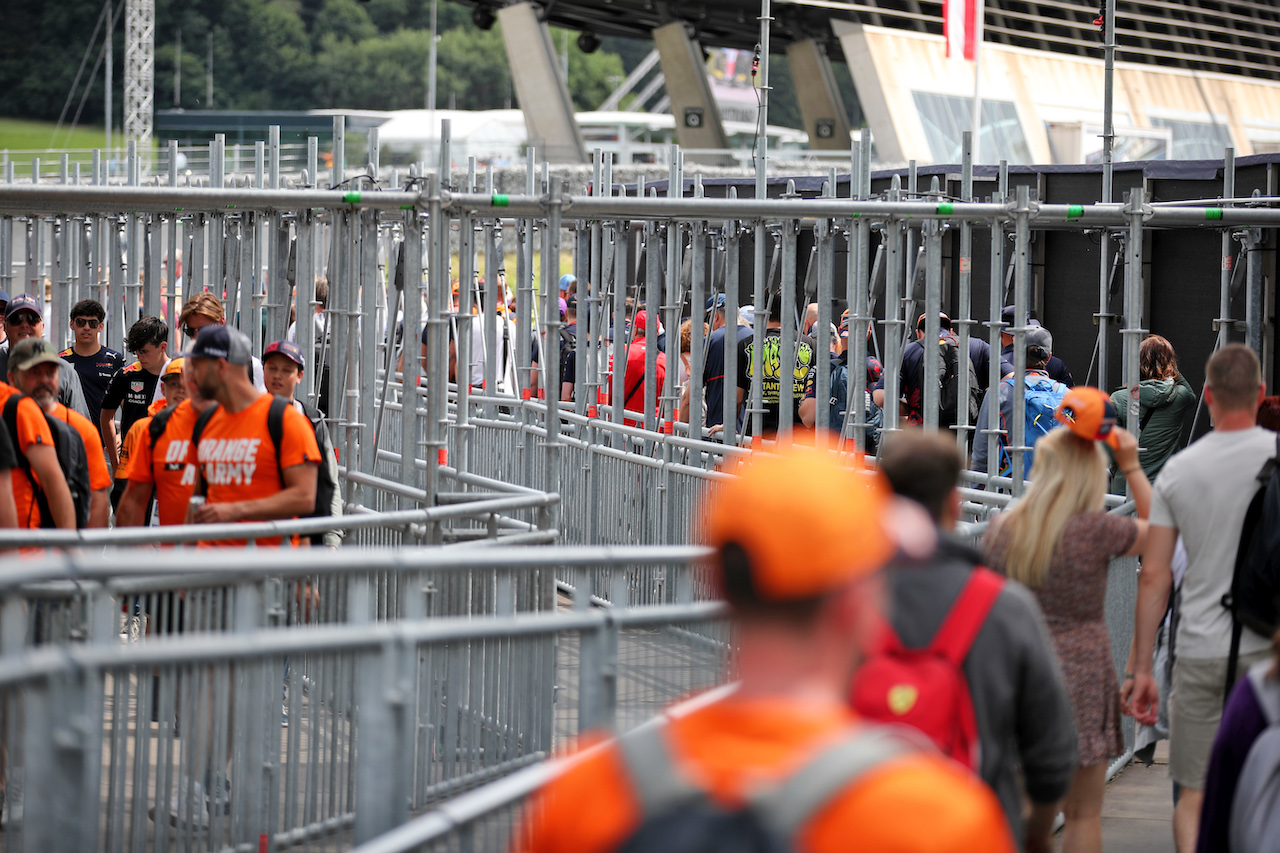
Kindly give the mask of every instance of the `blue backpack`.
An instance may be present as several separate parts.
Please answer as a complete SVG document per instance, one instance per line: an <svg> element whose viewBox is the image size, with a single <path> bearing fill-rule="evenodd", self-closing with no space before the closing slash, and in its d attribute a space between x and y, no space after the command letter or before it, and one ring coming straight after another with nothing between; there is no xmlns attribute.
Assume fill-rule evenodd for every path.
<svg viewBox="0 0 1280 853"><path fill-rule="evenodd" d="M1039 438L1060 425L1055 416L1055 412L1068 390L1067 386L1046 376L1028 376L1026 381L1025 400L1025 419L1024 444L1032 449ZM1001 445L1000 474L1009 477L1012 472L1012 454L1007 450L1008 441ZM1024 454L1024 477L1031 471L1034 459L1033 449ZM1006 378L1001 384L1013 391L1014 381Z"/></svg>

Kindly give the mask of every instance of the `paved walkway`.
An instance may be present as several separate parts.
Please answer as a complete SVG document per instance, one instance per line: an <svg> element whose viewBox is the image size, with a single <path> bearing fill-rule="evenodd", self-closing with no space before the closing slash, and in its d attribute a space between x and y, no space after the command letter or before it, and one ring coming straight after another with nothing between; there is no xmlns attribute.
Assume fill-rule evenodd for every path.
<svg viewBox="0 0 1280 853"><path fill-rule="evenodd" d="M1104 850L1122 853L1164 853L1173 849L1171 820L1172 816L1171 782L1168 776L1168 760L1167 741L1163 741L1157 746L1154 765L1148 767L1140 763L1131 764L1108 785L1103 805L1102 818Z"/></svg>

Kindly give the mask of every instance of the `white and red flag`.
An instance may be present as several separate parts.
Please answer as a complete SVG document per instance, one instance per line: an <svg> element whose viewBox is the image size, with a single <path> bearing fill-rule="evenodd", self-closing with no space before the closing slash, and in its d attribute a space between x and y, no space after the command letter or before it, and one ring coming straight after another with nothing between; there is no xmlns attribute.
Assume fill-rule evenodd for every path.
<svg viewBox="0 0 1280 853"><path fill-rule="evenodd" d="M982 39L983 13L983 0L943 0L944 35L946 40L948 58L957 58L962 56L966 60L973 61Z"/></svg>

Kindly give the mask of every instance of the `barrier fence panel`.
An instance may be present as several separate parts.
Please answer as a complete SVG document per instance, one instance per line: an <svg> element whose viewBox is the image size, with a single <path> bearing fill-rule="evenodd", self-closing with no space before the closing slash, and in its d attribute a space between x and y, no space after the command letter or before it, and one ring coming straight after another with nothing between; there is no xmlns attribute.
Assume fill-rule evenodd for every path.
<svg viewBox="0 0 1280 853"><path fill-rule="evenodd" d="M399 825L413 813L546 758L564 740L591 726L634 727L680 696L720 683L727 675L729 640L721 604L707 603L660 608L531 615L504 619L448 619L380 625L331 626L313 631L254 630L219 636L166 638L122 647L99 643L39 649L0 658L8 850L282 849L366 840Z"/></svg>

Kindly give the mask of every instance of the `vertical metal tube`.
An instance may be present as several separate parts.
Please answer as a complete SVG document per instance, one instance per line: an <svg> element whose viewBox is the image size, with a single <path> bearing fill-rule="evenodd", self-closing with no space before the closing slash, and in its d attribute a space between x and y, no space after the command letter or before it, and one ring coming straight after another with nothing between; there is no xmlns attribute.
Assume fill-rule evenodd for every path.
<svg viewBox="0 0 1280 853"><path fill-rule="evenodd" d="M643 298L637 296L630 334L632 342L637 336L635 318L642 309L646 317L645 344L644 391L641 404L644 428L655 432L657 428L655 413L657 395L656 376L657 341L659 336L659 313L654 309L658 299L658 282L662 269L658 224L645 220L645 249L646 271ZM626 375L629 359L629 346L621 354L622 372ZM625 394L636 385L635 377L627 376Z"/></svg>
<svg viewBox="0 0 1280 853"><path fill-rule="evenodd" d="M971 326L976 325L972 317L972 250L973 222L966 218L960 222L958 270L958 306L952 318L953 328L957 333L960 356L967 358L970 350ZM968 403L971 394L969 370L965 369L958 373L959 384L956 438L963 456L968 447L974 427L971 423ZM973 202L973 135L967 132L963 137L962 149L961 201L966 203Z"/></svg>
<svg viewBox="0 0 1280 853"><path fill-rule="evenodd" d="M739 367L738 363L739 317L741 286L740 276L742 223L731 219L724 224L725 265L726 327L723 356L724 366L722 400L723 442L727 445L736 445L738 437L738 414L739 406L737 400ZM730 198L736 198L736 188L730 187Z"/></svg>
<svg viewBox="0 0 1280 853"><path fill-rule="evenodd" d="M401 470L402 484L414 488L419 488L419 473L415 463L418 457L420 428L418 417L420 359L419 330L422 326L423 248L423 233L417 209L404 212L404 239L401 249L404 260L404 335L402 377Z"/></svg>
<svg viewBox="0 0 1280 853"><path fill-rule="evenodd" d="M831 419L830 366L834 255L833 220L819 219L814 226L816 245L816 261L818 265L816 295L818 314L814 335L817 344L812 359L812 367L816 368L815 387L815 412L816 442L818 447L825 447L828 441L827 430ZM823 192L824 197L835 198L835 168L830 170Z"/></svg>
<svg viewBox="0 0 1280 853"><path fill-rule="evenodd" d="M559 316L557 304L558 290L561 220L563 202L561 179L551 178L549 188L549 206L546 238L548 245L548 256L551 262L543 267L542 287L547 294L548 308L547 349L553 364L559 365ZM558 401L550 395L546 401L547 410L544 485L546 491L559 494L561 487L560 453L563 447L561 440L561 424ZM555 503L545 510L546 525L552 529L560 529L561 503Z"/></svg>
<svg viewBox="0 0 1280 853"><path fill-rule="evenodd" d="M797 335L796 317L797 305L797 233L799 222L785 218L781 223L782 231L781 278L779 299L781 303L781 344L778 381L778 437L782 439L792 434L795 418L795 377L800 341Z"/></svg>
<svg viewBox="0 0 1280 853"><path fill-rule="evenodd" d="M1220 306L1217 324L1218 337L1216 349L1220 349L1230 342L1230 334L1233 329L1231 286L1234 249L1231 228L1225 228L1222 232L1221 240L1222 250L1222 259L1220 279ZM1229 147L1224 150L1223 189L1224 198L1233 198L1235 194L1235 180L1234 149Z"/></svg>
<svg viewBox="0 0 1280 853"><path fill-rule="evenodd" d="M874 319L870 313L870 243L871 223L865 215L853 220L849 228L849 258L847 292L850 316L849 344L853 349L849 362L848 407L853 414L854 444L856 452L865 452L868 425L866 420L867 378L865 369L869 335ZM850 196L859 200L866 200L870 194L870 131L863 130L864 137L854 144L852 155ZM846 422L850 419L847 411Z"/></svg>
<svg viewBox="0 0 1280 853"><path fill-rule="evenodd" d="M335 115L333 119L332 167L330 184L330 188L338 188L345 179L345 117L341 115ZM442 176L442 180L447 180L446 176Z"/></svg>
<svg viewBox="0 0 1280 853"><path fill-rule="evenodd" d="M902 348L904 326L901 287L903 282L905 225L896 219L888 219L882 227L887 249L886 289L885 296L884 399L882 435L888 436L899 430L900 412ZM894 175L889 193L889 201L900 201L902 196L899 176Z"/></svg>
<svg viewBox="0 0 1280 853"><path fill-rule="evenodd" d="M383 287L383 282L379 275L378 253L379 245L378 213L372 210L362 210L360 216L360 226L362 230L359 287L361 302L358 322L351 325L359 331L358 383L359 397L360 444L362 451L359 458L360 469L367 474L374 474L376 466L373 449L378 445L374 435L376 416L377 393L376 370L378 342L384 331L377 323L376 310L377 301ZM278 275L280 282L274 302L287 304L288 283L283 275ZM394 317L385 327L387 342L394 340ZM287 262L287 247L283 253ZM405 459L401 464L413 464ZM287 320L287 313L280 319ZM351 411L356 412L354 404Z"/></svg>
<svg viewBox="0 0 1280 853"><path fill-rule="evenodd" d="M1114 81L1116 0L1104 0L1104 88L1102 172L1101 203L1110 204L1114 199L1113 179L1114 111ZM1111 242L1109 230L1105 227L1100 230L1099 275L1099 307L1096 319L1098 325L1097 354L1099 371L1097 386L1104 389L1109 388L1109 349L1110 299Z"/></svg>
<svg viewBox="0 0 1280 853"><path fill-rule="evenodd" d="M992 477L1000 473L1000 448L1001 444L1000 405L1002 373L1001 363L1003 320L1003 292L1005 239L1003 222L999 219L992 219L990 237L989 318L989 342L991 349L991 359L989 381L987 423L980 426L986 437L988 448L987 474ZM1008 181L1007 161L1000 161L998 192L995 199L999 204L1007 200ZM1006 444L1009 436L1004 436Z"/></svg>
<svg viewBox="0 0 1280 853"><path fill-rule="evenodd" d="M1144 333L1142 326L1142 285L1144 190L1139 186L1131 191L1126 208L1129 226L1126 248L1125 315L1123 373L1125 386L1131 389L1127 418L1127 424L1136 425L1140 424L1140 396L1138 392L1140 379L1139 354L1141 340Z"/></svg>
<svg viewBox="0 0 1280 853"><path fill-rule="evenodd" d="M449 321L447 314L450 292L448 242L448 223L445 217L441 193L441 173L428 177L427 193L430 234L429 267L427 278L428 296L426 376L428 399L428 416L425 445L427 466L424 486L427 506L434 506L440 486L439 467L445 463L446 445L444 440L447 416Z"/></svg>
<svg viewBox="0 0 1280 853"><path fill-rule="evenodd" d="M689 391L688 411L685 415L692 438L702 438L703 404L703 373L705 360L704 328L707 293L705 278L707 255L706 251L707 235L705 222L699 221L691 224L691 271L690 294L691 342L688 385ZM726 325L726 347L735 337L730 334L734 327ZM695 195L701 197L703 191L700 175L696 183Z"/></svg>
<svg viewBox="0 0 1280 853"><path fill-rule="evenodd" d="M1025 431L1026 346L1025 342L1030 292L1030 220L1031 208L1029 187L1021 184L1017 189L1015 212L1015 249L1014 298L1015 313L1014 342L1014 358L1015 372L1010 447L1012 454L1012 471L1014 495L1020 495L1024 491L1026 438Z"/></svg>
<svg viewBox="0 0 1280 853"><path fill-rule="evenodd" d="M941 356L938 344L941 332L940 320L942 289L941 250L941 221L934 219L922 223L921 230L925 245L926 282L925 303L925 336L923 340L923 384L922 407L923 423L926 430L938 430L940 423L940 385L936 378L941 376ZM940 195L937 176L932 179L931 198L936 199ZM915 318L907 317L909 339L915 326ZM961 360L959 374L968 375ZM960 359L967 359L967 352L959 352Z"/></svg>

